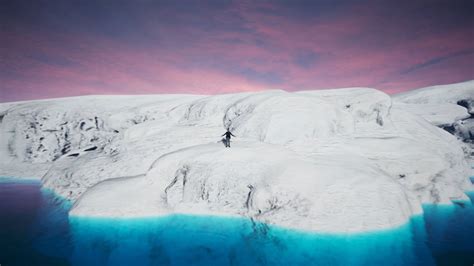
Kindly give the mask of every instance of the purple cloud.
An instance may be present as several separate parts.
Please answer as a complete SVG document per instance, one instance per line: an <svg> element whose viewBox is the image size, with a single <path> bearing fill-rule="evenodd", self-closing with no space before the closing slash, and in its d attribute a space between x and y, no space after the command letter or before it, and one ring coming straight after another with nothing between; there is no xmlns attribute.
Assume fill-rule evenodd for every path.
<svg viewBox="0 0 474 266"><path fill-rule="evenodd" d="M474 78L474 16L468 11L474 8L472 1L402 1L397 3L380 1L310 1L240 3L217 2L115 1L113 5L106 1L50 1L42 2L3 1L4 8L0 12L1 27L0 101L6 101L89 94L184 93L214 93L273 89L298 90L358 86L376 87L391 93L430 85L463 81Z"/></svg>

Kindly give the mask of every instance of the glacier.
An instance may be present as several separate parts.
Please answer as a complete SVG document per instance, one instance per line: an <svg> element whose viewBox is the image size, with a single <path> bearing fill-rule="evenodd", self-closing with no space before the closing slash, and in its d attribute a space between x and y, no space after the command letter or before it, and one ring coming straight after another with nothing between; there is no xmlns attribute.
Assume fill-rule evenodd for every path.
<svg viewBox="0 0 474 266"><path fill-rule="evenodd" d="M469 200L464 193L474 188L471 182L474 149L472 145L474 81L461 83L420 89L392 96L372 88L352 88L291 92L276 90L215 95L147 95L125 96L87 96L0 104L0 176L41 177L42 185L74 203L69 216L88 217L140 218L180 214L190 214L246 217L254 221L309 231L346 233L401 227L414 215L422 213L422 203L446 204ZM228 127L237 137L232 139L232 148L226 150L220 137Z"/></svg>

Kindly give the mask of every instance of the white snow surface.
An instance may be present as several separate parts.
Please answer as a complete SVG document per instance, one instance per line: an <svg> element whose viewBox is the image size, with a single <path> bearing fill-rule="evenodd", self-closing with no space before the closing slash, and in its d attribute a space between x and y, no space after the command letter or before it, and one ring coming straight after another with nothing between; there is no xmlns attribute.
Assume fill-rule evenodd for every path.
<svg viewBox="0 0 474 266"><path fill-rule="evenodd" d="M312 231L345 233L392 228L406 223L411 216L422 212L421 203L440 203L451 204L451 200L468 200L463 191L474 189L468 178L471 170L461 144L454 136L430 123L417 113L401 104L395 108L389 95L369 87L292 93L276 90L207 96L201 95L93 96L0 104L0 176L40 176L44 186L75 202L70 212L71 216L115 217L128 218L166 215L176 213L217 215L247 217L271 224ZM225 148L220 139L227 127L238 137L232 139L231 148Z"/></svg>
<svg viewBox="0 0 474 266"><path fill-rule="evenodd" d="M474 80L465 82L453 84L433 86L410 91L404 93L400 93L394 96L394 106L411 112L421 116L435 125L450 125L455 121L467 118L474 114ZM464 101L468 108L458 105L458 101Z"/></svg>
<svg viewBox="0 0 474 266"><path fill-rule="evenodd" d="M397 94L393 97L398 101L409 103L426 104L434 104L451 103L455 104L459 101L474 97L474 80L459 83L444 85L440 85L427 87L409 91ZM472 113L472 106L469 110L470 113Z"/></svg>

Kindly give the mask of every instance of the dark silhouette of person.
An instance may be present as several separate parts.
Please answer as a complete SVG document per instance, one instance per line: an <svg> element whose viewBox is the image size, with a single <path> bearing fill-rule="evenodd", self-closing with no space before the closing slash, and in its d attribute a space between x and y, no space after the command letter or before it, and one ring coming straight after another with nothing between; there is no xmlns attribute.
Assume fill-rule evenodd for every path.
<svg viewBox="0 0 474 266"><path fill-rule="evenodd" d="M225 136L225 147L230 147L230 142L231 136L235 137L236 136L232 134L229 130L228 128L226 132L226 134L225 132L222 136L226 135Z"/></svg>

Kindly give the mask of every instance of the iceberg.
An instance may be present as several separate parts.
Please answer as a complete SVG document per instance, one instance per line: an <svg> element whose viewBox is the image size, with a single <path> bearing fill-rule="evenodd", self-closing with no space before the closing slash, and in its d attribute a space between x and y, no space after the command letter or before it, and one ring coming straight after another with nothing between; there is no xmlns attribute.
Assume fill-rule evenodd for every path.
<svg viewBox="0 0 474 266"><path fill-rule="evenodd" d="M353 88L292 92L274 90L217 95L148 95L126 96L87 96L0 104L0 175L25 177L38 176L45 187L74 202L69 216L129 218L166 216L176 214L189 214L245 217L257 222L310 231L347 233L386 229L402 226L414 215L421 214L424 203L447 204L468 198L463 192L474 189L468 177L472 174L469 150L457 133L453 135L439 127L466 121L472 111L469 100L474 93L474 81L440 88L422 89L394 96L369 88ZM232 139L232 148L225 148L220 137L228 127L237 137Z"/></svg>

